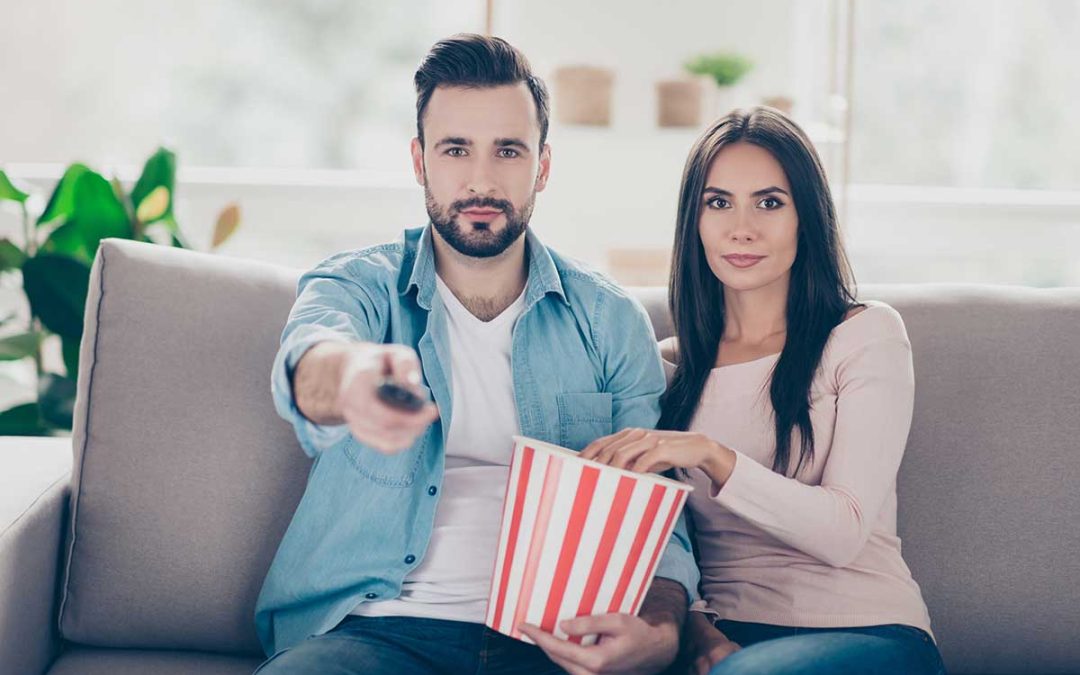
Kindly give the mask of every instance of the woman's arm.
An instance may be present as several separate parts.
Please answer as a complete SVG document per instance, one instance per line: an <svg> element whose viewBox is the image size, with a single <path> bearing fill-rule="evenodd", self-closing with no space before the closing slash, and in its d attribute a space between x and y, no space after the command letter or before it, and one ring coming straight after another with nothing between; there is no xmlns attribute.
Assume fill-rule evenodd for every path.
<svg viewBox="0 0 1080 675"><path fill-rule="evenodd" d="M843 359L837 369L838 388L836 419L831 447L820 485L814 487L781 475L737 452L733 469L713 497L716 502L789 545L834 567L848 566L863 549L884 502L895 489L895 481L906 444L913 410L914 382L910 347L905 339L877 340L858 348Z"/></svg>
<svg viewBox="0 0 1080 675"><path fill-rule="evenodd" d="M630 429L594 442L583 451L581 456L635 471L664 471L672 467L701 468L714 480L713 500L794 548L837 568L849 565L861 551L886 499L892 494L910 426L913 405L914 383L910 346L899 322L897 332L860 345L841 359L836 369L838 388L836 417L832 442L820 485L812 486L787 477L699 433Z"/></svg>

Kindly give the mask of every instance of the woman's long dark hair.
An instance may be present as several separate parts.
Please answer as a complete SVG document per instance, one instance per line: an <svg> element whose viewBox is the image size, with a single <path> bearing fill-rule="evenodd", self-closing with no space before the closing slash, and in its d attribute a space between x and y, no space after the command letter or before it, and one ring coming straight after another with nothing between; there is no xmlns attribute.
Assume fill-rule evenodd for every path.
<svg viewBox="0 0 1080 675"><path fill-rule="evenodd" d="M720 149L738 142L755 144L772 154L782 166L788 180L798 218L796 255L791 271L786 310L787 334L785 344L773 371L769 391L773 409L776 446L772 469L788 476L793 432L798 429L799 457L790 476L813 461L814 437L810 420L811 386L829 335L855 303L854 283L847 259L841 244L833 201L820 159L804 132L789 118L772 108L759 107L734 111L713 124L697 139L686 162L681 185L669 291L669 302L678 341L678 367L662 402L661 429L686 430L697 409L707 379L715 364L725 324L724 288L708 264L698 230L707 174Z"/></svg>

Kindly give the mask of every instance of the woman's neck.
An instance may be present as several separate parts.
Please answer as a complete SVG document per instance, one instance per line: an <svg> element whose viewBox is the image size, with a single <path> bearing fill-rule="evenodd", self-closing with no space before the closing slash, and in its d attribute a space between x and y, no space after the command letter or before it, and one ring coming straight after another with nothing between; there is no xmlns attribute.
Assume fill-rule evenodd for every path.
<svg viewBox="0 0 1080 675"><path fill-rule="evenodd" d="M763 287L750 290L735 290L728 287L724 288L725 309L723 342L753 345L765 343L786 332L787 323L786 316L788 283L785 279Z"/></svg>

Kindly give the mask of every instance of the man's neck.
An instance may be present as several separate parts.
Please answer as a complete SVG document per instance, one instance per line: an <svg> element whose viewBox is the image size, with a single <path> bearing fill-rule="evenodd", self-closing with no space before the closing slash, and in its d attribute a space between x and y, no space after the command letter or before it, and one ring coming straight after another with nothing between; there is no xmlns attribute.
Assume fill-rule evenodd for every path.
<svg viewBox="0 0 1080 675"><path fill-rule="evenodd" d="M499 255L488 258L477 258L464 255L452 248L437 232L432 230L436 272L453 294L474 316L483 321L489 321L497 317L519 297L526 285L528 274L526 259L526 239L524 235Z"/></svg>

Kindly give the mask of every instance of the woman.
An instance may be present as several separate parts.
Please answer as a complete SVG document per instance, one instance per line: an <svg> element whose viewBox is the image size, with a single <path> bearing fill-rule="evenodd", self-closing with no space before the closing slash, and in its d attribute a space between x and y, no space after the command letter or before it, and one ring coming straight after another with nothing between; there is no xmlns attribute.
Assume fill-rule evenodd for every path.
<svg viewBox="0 0 1080 675"><path fill-rule="evenodd" d="M584 456L640 472L676 470L695 487L689 503L702 572L702 602L692 608L687 634L697 673L944 673L921 594L902 558L896 531L896 478L909 429L914 401L911 349L900 314L881 302L856 303L826 177L812 145L799 127L775 109L757 108L730 113L707 130L693 147L683 174L669 299L677 335L660 346L671 375L658 430L631 429L596 441L583 451Z"/></svg>

